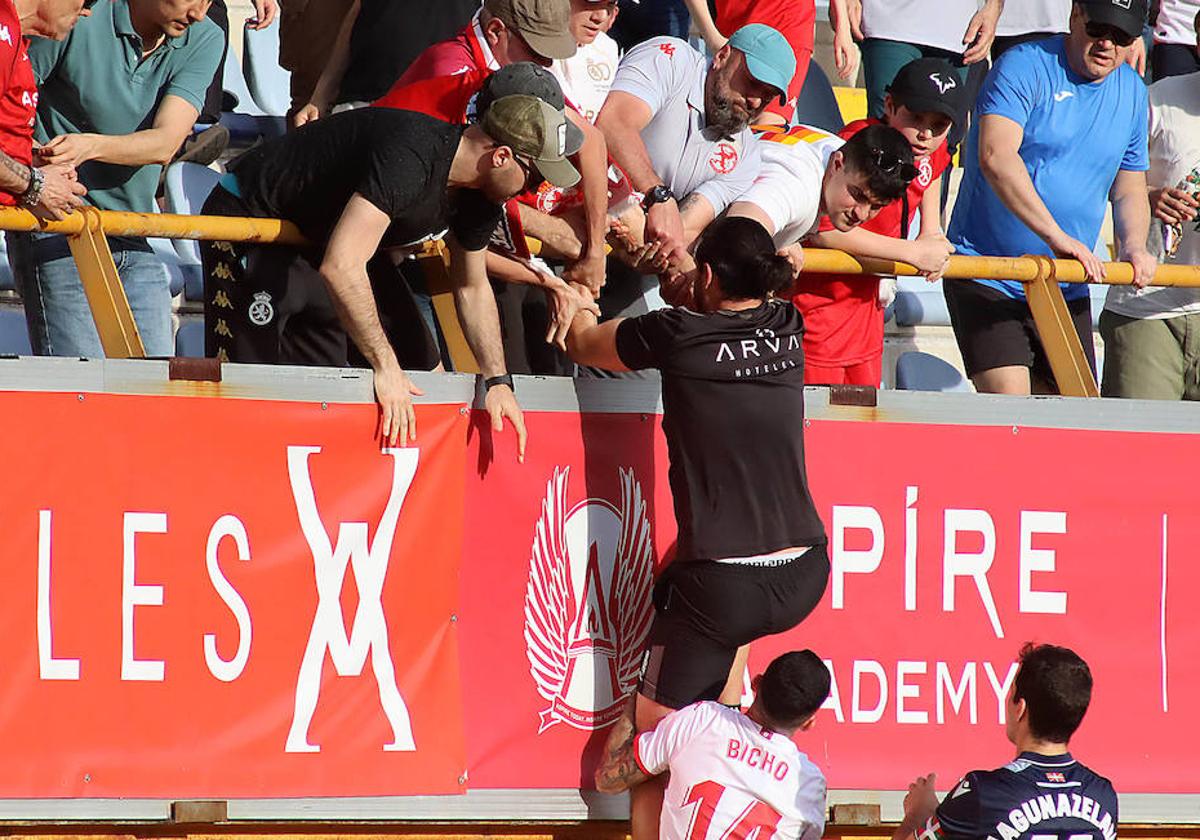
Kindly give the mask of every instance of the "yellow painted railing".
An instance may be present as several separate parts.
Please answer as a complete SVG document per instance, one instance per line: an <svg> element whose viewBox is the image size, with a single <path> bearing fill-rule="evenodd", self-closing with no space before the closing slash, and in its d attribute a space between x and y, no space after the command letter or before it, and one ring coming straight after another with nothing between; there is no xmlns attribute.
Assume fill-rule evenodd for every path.
<svg viewBox="0 0 1200 840"><path fill-rule="evenodd" d="M87 207L62 221L43 223L24 209L0 208L0 230L53 232L67 234L106 354L118 358L143 357L144 351L104 235L156 237L300 245L306 242L294 225L282 220L195 215L149 214L103 211ZM945 279L993 279L1023 282L1035 321L1061 393L1070 396L1098 396L1098 389L1057 282L1086 283L1083 267L1078 261L1052 259L1042 256L1004 257L951 256ZM446 249L439 243L430 243L421 256L436 312L457 370L474 373L477 367L459 327L448 278ZM804 253L806 272L915 276L920 272L906 263L857 258L840 251L809 249ZM1159 266L1154 285L1200 287L1200 266ZM1107 263L1106 285L1131 285L1133 268L1127 263Z"/></svg>

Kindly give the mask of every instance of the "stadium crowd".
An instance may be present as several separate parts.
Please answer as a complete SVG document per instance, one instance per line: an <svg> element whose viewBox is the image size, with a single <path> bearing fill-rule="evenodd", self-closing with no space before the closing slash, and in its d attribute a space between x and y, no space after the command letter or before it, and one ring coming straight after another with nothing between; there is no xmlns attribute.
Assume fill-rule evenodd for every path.
<svg viewBox="0 0 1200 840"><path fill-rule="evenodd" d="M386 440L415 440L412 371L449 364L416 253L444 237L458 320L482 373L491 420L525 432L512 372L623 375L654 368L661 376L679 555L655 585L655 613L638 697L613 731L595 781L602 792L633 788L633 837L821 837L825 811L824 778L790 740L809 728L830 690L829 673L812 651L784 654L755 679L756 700L745 713L734 711L747 644L798 625L821 599L830 573L823 526L807 489L803 440L805 384L880 384L884 317L880 279L803 273L805 244L907 262L936 282L954 253L987 256L1046 254L1079 260L1093 281L1105 271L1095 252L1109 204L1120 258L1133 264L1133 288L1113 287L1100 325L1105 341L1104 394L1189 400L1200 394L1199 293L1150 286L1160 261L1199 262L1200 144L1196 43L1200 1L1161 0L1148 51L1146 0L830 0L837 71L853 76L861 49L869 115L833 133L807 125L801 99L814 47L813 0L445 0L420 6L394 0L257 0L253 26L266 27L282 12L281 59L291 71L291 131L228 154L220 123L205 129L228 43L218 0L0 0L0 202L55 220L81 206L153 213L165 166L175 159L221 165L205 214L287 219L307 238L302 247L213 240L203 245L206 353L223 361L371 367ZM896 839L1116 835L1114 790L1066 750L1091 701L1092 674L1072 651L1047 645L1025 649L1006 704L1007 734L1019 756L1000 770L970 773L939 804L931 776L913 782ZM967 372L979 391L1022 395L1056 389L1020 283L979 279L945 284L946 300ZM8 252L37 354L99 357L102 346L64 236L10 232ZM169 273L144 239L113 237L110 246L148 355L173 353ZM1069 312L1095 366L1087 288L1063 284ZM942 224L955 153L964 171L948 227Z"/></svg>

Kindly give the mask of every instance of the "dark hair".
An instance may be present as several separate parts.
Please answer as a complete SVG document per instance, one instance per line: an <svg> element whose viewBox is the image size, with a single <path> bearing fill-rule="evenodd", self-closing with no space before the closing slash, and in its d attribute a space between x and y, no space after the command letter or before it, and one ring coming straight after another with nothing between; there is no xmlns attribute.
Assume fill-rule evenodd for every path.
<svg viewBox="0 0 1200 840"><path fill-rule="evenodd" d="M780 292L790 287L793 282L792 266L787 258L778 255L770 235L758 221L743 217L720 217L705 229L696 251L696 263L709 265L716 276L723 295L732 300L766 297L770 293Z"/></svg>
<svg viewBox="0 0 1200 840"><path fill-rule="evenodd" d="M858 131L840 148L848 170L866 177L866 187L874 198L882 202L890 202L900 199L918 173L915 166L911 146L898 130L882 124L872 124Z"/></svg>
<svg viewBox="0 0 1200 840"><path fill-rule="evenodd" d="M813 651L807 649L783 654L771 662L758 683L757 694L770 721L782 728L792 728L800 725L820 708L830 693L831 675L824 663Z"/></svg>
<svg viewBox="0 0 1200 840"><path fill-rule="evenodd" d="M1026 701L1030 732L1036 738L1054 743L1065 744L1079 727L1090 703L1093 681L1090 670L1082 658L1070 649L1046 644L1036 646L1027 642L1018 654L1020 666L1014 680L1013 699Z"/></svg>

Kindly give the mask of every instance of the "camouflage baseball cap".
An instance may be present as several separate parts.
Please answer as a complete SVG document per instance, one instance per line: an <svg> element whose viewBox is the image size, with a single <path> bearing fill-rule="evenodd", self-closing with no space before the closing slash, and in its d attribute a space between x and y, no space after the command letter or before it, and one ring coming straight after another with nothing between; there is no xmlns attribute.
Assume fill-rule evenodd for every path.
<svg viewBox="0 0 1200 840"><path fill-rule="evenodd" d="M543 178L560 187L567 188L579 182L580 174L566 157L568 148L578 148L582 142L581 132L566 117L563 111L555 109L536 97L518 94L503 97L493 102L484 115L481 125L484 131L493 139L512 148L515 153L531 159Z"/></svg>
<svg viewBox="0 0 1200 840"><path fill-rule="evenodd" d="M571 11L571 0L485 0L483 8L504 23L506 27L520 34L532 50L544 58L553 59L564 59L572 57L578 49L574 36L569 31Z"/></svg>

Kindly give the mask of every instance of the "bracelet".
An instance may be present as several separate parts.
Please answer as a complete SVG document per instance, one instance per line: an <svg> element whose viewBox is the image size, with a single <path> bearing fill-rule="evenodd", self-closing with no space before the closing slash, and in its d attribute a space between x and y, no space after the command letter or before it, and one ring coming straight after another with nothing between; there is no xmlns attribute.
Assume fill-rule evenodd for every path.
<svg viewBox="0 0 1200 840"><path fill-rule="evenodd" d="M39 203L44 186L45 178L44 174L37 168L29 166L29 183L26 189L18 198L20 205L28 207L33 206Z"/></svg>
<svg viewBox="0 0 1200 840"><path fill-rule="evenodd" d="M515 391L512 374L504 374L484 379L485 388L485 392L498 385L505 385Z"/></svg>

